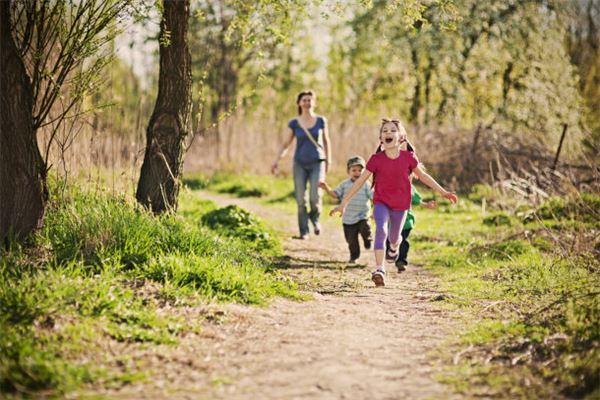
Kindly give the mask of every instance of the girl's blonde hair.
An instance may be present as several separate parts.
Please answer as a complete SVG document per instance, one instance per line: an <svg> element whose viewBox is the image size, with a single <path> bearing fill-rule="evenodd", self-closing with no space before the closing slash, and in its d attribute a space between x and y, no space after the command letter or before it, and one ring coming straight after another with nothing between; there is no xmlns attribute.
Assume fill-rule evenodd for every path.
<svg viewBox="0 0 600 400"><path fill-rule="evenodd" d="M382 118L381 121L381 125L379 130L379 134L381 135L384 125L388 123L392 123L396 126L399 131L403 133L407 136L407 132L405 128L399 119L389 118ZM407 150L413 152L415 152L414 146L407 140L406 142L407 144ZM376 153L377 153L382 151L381 144L377 147Z"/></svg>

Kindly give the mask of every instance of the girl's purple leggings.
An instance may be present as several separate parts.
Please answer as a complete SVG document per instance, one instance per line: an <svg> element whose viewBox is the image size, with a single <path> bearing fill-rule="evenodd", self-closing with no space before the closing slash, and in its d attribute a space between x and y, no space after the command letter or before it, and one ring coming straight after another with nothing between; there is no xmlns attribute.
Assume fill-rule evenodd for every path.
<svg viewBox="0 0 600 400"><path fill-rule="evenodd" d="M393 245L399 241L401 230L404 224L407 213L407 211L405 210L396 211L392 210L384 204L378 203L374 205L373 214L376 226L376 231L374 245L374 250L384 250L386 238L388 234L387 230L389 222L389 240Z"/></svg>

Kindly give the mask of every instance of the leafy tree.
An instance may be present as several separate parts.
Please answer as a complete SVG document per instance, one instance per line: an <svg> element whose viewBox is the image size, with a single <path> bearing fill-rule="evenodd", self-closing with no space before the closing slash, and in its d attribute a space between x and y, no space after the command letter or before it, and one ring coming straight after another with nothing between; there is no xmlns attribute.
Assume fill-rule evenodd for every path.
<svg viewBox="0 0 600 400"><path fill-rule="evenodd" d="M416 125L436 123L468 128L483 124L487 127L507 130L524 139L542 142L546 146L556 144L564 122L575 127L579 125L578 107L580 100L576 88L576 71L571 65L563 44L565 26L559 16L555 2L537 1L494 1L458 0L451 2L420 2L419 13L408 23L389 23L398 19L389 13L393 1L376 1L371 8L357 9L348 25L352 31L332 45L330 57L337 61L330 69L330 79L335 85L336 103L349 97L360 112L369 114L371 104L378 104L384 110L390 110ZM346 77L349 82L339 83Z"/></svg>
<svg viewBox="0 0 600 400"><path fill-rule="evenodd" d="M254 97L259 81L269 70L273 70L280 62L275 55L280 54L281 46L287 44L295 29L294 22L300 17L304 9L299 1L274 0L255 2L219 0L204 0L197 3L193 13L190 29L191 36L190 45L194 57L193 62L194 92L199 94L194 104L195 114L199 116L199 132L212 125L216 126L217 140L219 121L234 111L241 102L247 102Z"/></svg>
<svg viewBox="0 0 600 400"><path fill-rule="evenodd" d="M445 1L426 2L422 1L406 2L399 2L380 0L370 5L357 7L352 13L353 17L346 25L351 28L349 34L343 25L336 28L335 33L336 40L331 48L330 58L335 59L335 64L331 63L329 70L329 80L337 86L336 94L340 97L334 101L351 104L358 113L382 112L382 110L370 110L370 105L377 103L397 114L406 115L410 113L410 120L415 122L421 108L424 92L428 98L431 94L429 83L433 66L432 58L427 61L425 51L420 51L421 47L432 49L435 45L432 25L437 25L442 37L455 18L455 12L451 2ZM425 61L429 63L428 69L423 70L422 66ZM338 82L344 79L348 81L342 85Z"/></svg>
<svg viewBox="0 0 600 400"><path fill-rule="evenodd" d="M584 101L585 109L584 117L589 133L584 140L584 144L590 156L596 157L600 148L600 115L598 111L600 107L600 3L593 0L575 0L568 3L564 11L565 17L568 22L567 39L567 49L572 63L577 67L579 74L579 90Z"/></svg>
<svg viewBox="0 0 600 400"><path fill-rule="evenodd" d="M111 63L110 67L104 71L103 76L106 83L105 90L98 92L90 99L94 110L92 125L94 130L103 130L122 137L133 138L141 129L141 123L145 124L152 112L154 96L150 90L144 87L140 79L134 72L133 67L116 57Z"/></svg>
<svg viewBox="0 0 600 400"><path fill-rule="evenodd" d="M0 56L2 68L0 93L2 105L0 172L0 238L5 241L9 236L24 237L41 225L48 196L46 180L48 169L47 155L58 127L67 120L75 118L86 110L79 109L84 97L99 87L98 75L110 59L101 52L117 33L117 24L129 9L132 1L106 0L11 0L0 2L1 20L1 49ZM43 156L39 149L38 136L41 128L49 129L49 138Z"/></svg>

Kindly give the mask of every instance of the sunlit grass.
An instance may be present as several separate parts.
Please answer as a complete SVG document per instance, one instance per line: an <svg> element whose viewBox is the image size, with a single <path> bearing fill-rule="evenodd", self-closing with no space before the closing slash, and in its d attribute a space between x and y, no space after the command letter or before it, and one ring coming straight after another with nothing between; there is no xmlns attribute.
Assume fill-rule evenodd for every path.
<svg viewBox="0 0 600 400"><path fill-rule="evenodd" d="M470 396L494 396L516 398L543 398L559 394L592 397L598 393L600 326L599 288L600 282L598 259L589 253L568 252L559 240L574 237L582 232L598 229L598 197L587 193L573 200L553 199L537 208L521 205L512 212L486 208L480 198L488 193L479 186L474 196L464 196L457 206L436 198L439 205L437 210L415 209L417 222L412 234L412 262L430 269L439 279L440 288L448 294L446 302L467 312L465 331L448 350L468 348L472 350L460 359L458 364L440 376L440 380L453 385L456 390ZM283 205L291 211L295 206L293 198L285 193L291 187L280 184L272 187L260 200L266 203ZM275 181L271 178L244 177L233 184L239 191L258 182ZM326 199L323 217L327 219L327 211L335 203ZM435 198L430 191L418 187L426 199ZM227 185L222 181L216 186L206 186L210 191ZM591 243L588 249L600 248L598 243Z"/></svg>
<svg viewBox="0 0 600 400"><path fill-rule="evenodd" d="M237 302L247 304L264 304L275 295L299 298L295 285L271 269L269 257L281 253L281 245L262 221L241 209L232 216L244 218L229 225L212 225L203 217L219 210L216 205L183 194L180 215L155 216L140 207L130 198L96 190L71 190L50 203L44 227L26 248L15 244L2 252L0 260L0 390L4 393L32 393L61 394L95 380L125 382L144 378L143 370L114 368L114 360L104 360L100 346L108 340L137 344L175 344L182 333L199 331L200 327L173 314L159 313L159 308L165 305L195 305L208 302ZM127 355L116 355L117 361Z"/></svg>
<svg viewBox="0 0 600 400"><path fill-rule="evenodd" d="M597 258L576 253L568 254L550 238L561 238L560 234L534 235L527 232L544 232L550 226L560 226L563 237L569 237L582 230L596 229L593 221L584 219L569 230L561 220L522 220L518 216L505 213L484 213L474 204L454 211L417 210L417 222L413 236L413 261L424 265L439 277L441 288L450 295L446 301L468 311L471 317L466 319L470 325L451 348L458 353L468 348L455 367L449 369L439 378L467 396L492 396L516 398L543 398L559 394L580 396L597 394L599 367L598 354L600 310L599 306L600 266ZM542 210L552 206L545 205Z"/></svg>

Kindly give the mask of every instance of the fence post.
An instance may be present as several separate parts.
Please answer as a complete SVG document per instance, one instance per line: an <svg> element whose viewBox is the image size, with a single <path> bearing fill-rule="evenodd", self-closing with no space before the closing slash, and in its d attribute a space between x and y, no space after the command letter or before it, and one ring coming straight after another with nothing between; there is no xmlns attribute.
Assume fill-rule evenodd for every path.
<svg viewBox="0 0 600 400"><path fill-rule="evenodd" d="M564 123L563 125L563 129L555 157L552 168L552 170L555 170L558 162L559 157L562 147L565 136L567 131L568 125L569 124Z"/></svg>

